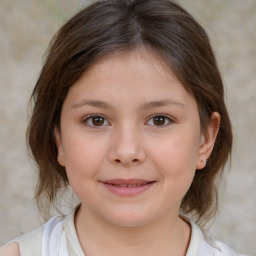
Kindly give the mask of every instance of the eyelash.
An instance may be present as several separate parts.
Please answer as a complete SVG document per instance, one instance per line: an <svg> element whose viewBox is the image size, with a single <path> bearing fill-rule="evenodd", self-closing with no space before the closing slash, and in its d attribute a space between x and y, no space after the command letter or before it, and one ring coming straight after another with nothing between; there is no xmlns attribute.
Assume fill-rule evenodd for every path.
<svg viewBox="0 0 256 256"><path fill-rule="evenodd" d="M104 120L104 124L106 122L108 122L106 118L105 117L101 115L95 114L96 115L91 115L86 117L83 121L83 124L84 122L87 126L97 129L98 127L107 126L105 125L97 126L92 124L88 124L89 120L92 120L92 118L102 118Z"/></svg>
<svg viewBox="0 0 256 256"><path fill-rule="evenodd" d="M96 129L107 125L104 125L105 121L106 122L109 123L105 117L101 115L98 115L94 114L96 115L91 115L87 117L83 120L83 124L84 123L88 126ZM147 122L146 123L146 124L149 123L150 120L154 118L160 118L158 117L164 118L164 124L162 125L156 125L152 124L152 126L160 127L164 127L169 125L169 124L174 122L173 119L168 116L164 114L156 114L152 116L151 116ZM99 125L99 126L91 124L88 123L90 119L92 122L92 118L102 118L104 123L103 124L103 125ZM166 119L168 123L166 125Z"/></svg>
<svg viewBox="0 0 256 256"><path fill-rule="evenodd" d="M161 117L165 119L163 120L165 120L163 125L158 125L160 126L154 125L152 126L161 127L165 127L169 125L169 124L174 122L172 118L167 115L163 114L156 114L152 116L151 116L149 120L148 119L147 123L152 119L153 121L153 118L157 118ZM166 120L168 120L168 121L167 125L166 122L165 124Z"/></svg>

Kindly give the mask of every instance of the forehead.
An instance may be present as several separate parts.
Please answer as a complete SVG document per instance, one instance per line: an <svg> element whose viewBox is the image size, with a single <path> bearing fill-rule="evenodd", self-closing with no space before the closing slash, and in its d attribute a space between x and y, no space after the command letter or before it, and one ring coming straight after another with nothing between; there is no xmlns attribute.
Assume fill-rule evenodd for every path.
<svg viewBox="0 0 256 256"><path fill-rule="evenodd" d="M160 101L170 99L174 101L183 101L185 106L191 97L182 84L176 77L169 66L156 54L143 49L141 50L135 50L119 54L108 56L102 59L90 67L71 88L67 96L68 100L75 101L79 101L84 98L99 99L103 99L112 102L118 102L120 103L128 98L134 102L139 101Z"/></svg>
<svg viewBox="0 0 256 256"><path fill-rule="evenodd" d="M105 79L104 85L108 85L108 79L111 79L111 83L115 79L118 85L126 82L133 82L139 79L146 82L148 80L153 81L157 84L158 79L169 81L171 83L175 83L183 86L181 82L177 79L172 70L164 61L160 56L155 53L144 48L142 48L133 50L120 53L114 53L103 58L99 60L87 69L82 75L78 81L74 84L75 86L80 85L86 81L88 85L93 79L93 83L98 83L96 82Z"/></svg>

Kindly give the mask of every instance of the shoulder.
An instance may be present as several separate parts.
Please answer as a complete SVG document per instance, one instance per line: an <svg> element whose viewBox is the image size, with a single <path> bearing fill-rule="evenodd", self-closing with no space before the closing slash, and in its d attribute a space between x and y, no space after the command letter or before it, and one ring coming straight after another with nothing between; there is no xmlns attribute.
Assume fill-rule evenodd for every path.
<svg viewBox="0 0 256 256"><path fill-rule="evenodd" d="M11 241L0 249L0 256L37 256L41 255L40 252L41 251L42 237L43 226L41 226L16 238Z"/></svg>
<svg viewBox="0 0 256 256"><path fill-rule="evenodd" d="M18 243L14 242L9 244L8 244L2 247L0 247L0 256L7 256L5 255L12 256L20 256L20 251Z"/></svg>
<svg viewBox="0 0 256 256"><path fill-rule="evenodd" d="M207 233L203 232L202 233L203 235L202 244L206 244L213 249L214 253L214 256L245 256L247 255L240 254L236 252L226 244L220 241L216 240L215 240L208 235Z"/></svg>
<svg viewBox="0 0 256 256"><path fill-rule="evenodd" d="M46 224L41 226L14 239L4 246L0 248L0 256L41 256L42 246L50 246L54 240L57 243L56 239L58 239L58 235L61 231L64 220L64 216L58 216L50 219Z"/></svg>
<svg viewBox="0 0 256 256"><path fill-rule="evenodd" d="M191 228L191 237L189 247L186 255L188 256L192 256L196 255L201 256L206 256L210 255L219 256L250 256L248 255L240 254L236 252L223 242L213 239L206 231L202 229L190 218L186 216L182 215L179 216L185 221L190 224Z"/></svg>
<svg viewBox="0 0 256 256"><path fill-rule="evenodd" d="M243 254L239 254L234 251L234 250L224 243L220 241L215 241L216 244L220 249L222 253L221 255L226 256L247 256Z"/></svg>

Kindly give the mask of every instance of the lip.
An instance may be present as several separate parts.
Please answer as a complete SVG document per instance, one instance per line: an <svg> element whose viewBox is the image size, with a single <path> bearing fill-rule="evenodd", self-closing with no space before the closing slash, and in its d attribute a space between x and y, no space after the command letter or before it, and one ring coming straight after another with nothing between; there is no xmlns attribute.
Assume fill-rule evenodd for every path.
<svg viewBox="0 0 256 256"><path fill-rule="evenodd" d="M153 186L156 182L156 181L140 179L110 179L112 180L108 180L102 181L102 184L111 192L119 196L135 196L142 193L146 191Z"/></svg>

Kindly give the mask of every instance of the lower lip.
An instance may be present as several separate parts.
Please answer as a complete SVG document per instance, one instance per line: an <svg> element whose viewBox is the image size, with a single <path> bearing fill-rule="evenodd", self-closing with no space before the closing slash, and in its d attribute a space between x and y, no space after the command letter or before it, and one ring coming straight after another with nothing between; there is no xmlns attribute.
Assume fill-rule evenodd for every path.
<svg viewBox="0 0 256 256"><path fill-rule="evenodd" d="M102 184L110 191L115 194L119 196L135 196L139 194L144 192L150 188L155 184L155 182L151 182L144 185L137 186L133 187L123 187L112 185L105 183Z"/></svg>

